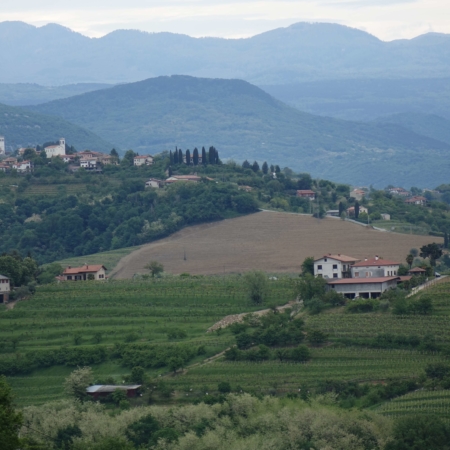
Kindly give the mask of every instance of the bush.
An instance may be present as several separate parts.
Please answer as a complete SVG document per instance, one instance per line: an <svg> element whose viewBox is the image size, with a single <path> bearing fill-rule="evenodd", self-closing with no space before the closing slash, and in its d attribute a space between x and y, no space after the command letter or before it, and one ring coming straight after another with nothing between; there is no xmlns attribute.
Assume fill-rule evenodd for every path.
<svg viewBox="0 0 450 450"><path fill-rule="evenodd" d="M218 391L223 394L226 394L231 392L231 387L230 383L226 382L220 382L218 385Z"/></svg>
<svg viewBox="0 0 450 450"><path fill-rule="evenodd" d="M362 300L356 300L352 301L348 304L346 308L347 312L352 313L365 313L375 311L379 306L379 302L378 300L370 299L364 300L360 299Z"/></svg>
<svg viewBox="0 0 450 450"><path fill-rule="evenodd" d="M172 339L183 339L187 337L187 333L183 330L179 329L173 329L167 332L168 339L174 340Z"/></svg>

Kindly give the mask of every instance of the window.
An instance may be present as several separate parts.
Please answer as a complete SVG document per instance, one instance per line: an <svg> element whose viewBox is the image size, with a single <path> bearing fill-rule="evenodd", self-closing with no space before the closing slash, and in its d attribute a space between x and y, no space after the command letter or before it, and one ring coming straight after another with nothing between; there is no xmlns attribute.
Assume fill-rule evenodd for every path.
<svg viewBox="0 0 450 450"><path fill-rule="evenodd" d="M333 278L338 278L338 274L334 273L336 274L333 274Z"/></svg>
<svg viewBox="0 0 450 450"><path fill-rule="evenodd" d="M318 265L317 268L318 270L322 270L322 265Z"/></svg>
<svg viewBox="0 0 450 450"><path fill-rule="evenodd" d="M365 275L367 277L371 277L372 273L370 272L366 272Z"/></svg>
<svg viewBox="0 0 450 450"><path fill-rule="evenodd" d="M101 273L99 276L99 279L103 279L104 277L103 273L102 275Z"/></svg>
<svg viewBox="0 0 450 450"><path fill-rule="evenodd" d="M68 281L69 280L72 280L72 276L67 276Z"/></svg>
<svg viewBox="0 0 450 450"><path fill-rule="evenodd" d="M327 262L327 258L325 258L324 261Z"/></svg>
<svg viewBox="0 0 450 450"><path fill-rule="evenodd" d="M359 272L355 272L354 274L355 278L358 278L359 276Z"/></svg>
<svg viewBox="0 0 450 450"><path fill-rule="evenodd" d="M333 264L333 270L337 270L338 269L338 265L337 264Z"/></svg>

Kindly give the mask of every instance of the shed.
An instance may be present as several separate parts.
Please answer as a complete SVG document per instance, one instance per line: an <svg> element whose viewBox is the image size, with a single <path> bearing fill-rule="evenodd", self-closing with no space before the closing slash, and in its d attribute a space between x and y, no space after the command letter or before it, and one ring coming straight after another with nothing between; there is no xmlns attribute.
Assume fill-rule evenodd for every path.
<svg viewBox="0 0 450 450"><path fill-rule="evenodd" d="M93 385L86 389L87 394L91 396L95 399L102 398L106 397L117 390L121 390L126 392L128 398L132 398L138 396L140 393L140 389L142 385Z"/></svg>

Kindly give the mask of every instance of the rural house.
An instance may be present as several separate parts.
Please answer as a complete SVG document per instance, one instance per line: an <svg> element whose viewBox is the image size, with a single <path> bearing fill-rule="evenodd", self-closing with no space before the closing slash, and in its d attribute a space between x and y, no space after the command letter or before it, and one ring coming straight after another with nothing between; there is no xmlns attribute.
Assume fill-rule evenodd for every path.
<svg viewBox="0 0 450 450"><path fill-rule="evenodd" d="M302 198L307 198L312 201L315 200L316 194L314 191L310 190L297 190L296 192L296 196Z"/></svg>
<svg viewBox="0 0 450 450"><path fill-rule="evenodd" d="M0 275L0 303L4 303L8 302L9 298L10 288L10 280L7 276Z"/></svg>
<svg viewBox="0 0 450 450"><path fill-rule="evenodd" d="M104 398L111 394L117 390L125 391L128 398L137 397L140 393L141 385L94 385L87 388L86 389L87 394L96 399L100 398Z"/></svg>
<svg viewBox="0 0 450 450"><path fill-rule="evenodd" d="M148 166L153 164L153 156L149 155L144 155L140 156L135 156L134 159L134 166L139 166L146 165Z"/></svg>
<svg viewBox="0 0 450 450"><path fill-rule="evenodd" d="M388 192L394 195L398 195L400 196L407 197L410 195L409 191L408 191L403 188L394 187L389 189Z"/></svg>
<svg viewBox="0 0 450 450"><path fill-rule="evenodd" d="M373 258L364 260L354 264L351 269L352 274L352 278L365 278L384 277L388 277L397 276L400 264L400 263L393 261L380 259L377 255Z"/></svg>
<svg viewBox="0 0 450 450"><path fill-rule="evenodd" d="M64 271L61 278L65 281L96 280L106 280L106 272L107 268L102 265L83 265L85 266L73 268L69 266Z"/></svg>
<svg viewBox="0 0 450 450"><path fill-rule="evenodd" d="M12 166L13 169L17 170L17 172L23 173L30 172L32 171L33 165L31 161L24 161L20 162L17 162L14 164Z"/></svg>
<svg viewBox="0 0 450 450"><path fill-rule="evenodd" d="M357 200L362 200L366 193L365 191L361 189L356 188L350 193L350 197L352 197L356 199Z"/></svg>
<svg viewBox="0 0 450 450"><path fill-rule="evenodd" d="M9 172L10 168L10 166L8 164L0 162L0 171L3 172Z"/></svg>
<svg viewBox="0 0 450 450"><path fill-rule="evenodd" d="M427 200L425 197L421 196L415 196L405 200L405 203L410 204L423 206L426 205L427 201Z"/></svg>
<svg viewBox="0 0 450 450"><path fill-rule="evenodd" d="M154 178L151 178L146 182L145 187L148 188L161 188L164 186L164 182L165 181Z"/></svg>
<svg viewBox="0 0 450 450"><path fill-rule="evenodd" d="M365 298L377 298L388 289L395 288L400 280L400 277L393 276L391 277L358 278L354 278L335 280L329 280L327 283L329 289L332 289L348 298L353 299L358 297Z"/></svg>
<svg viewBox="0 0 450 450"><path fill-rule="evenodd" d="M355 208L354 206L347 208L347 215L350 217L354 217L355 215ZM363 206L359 206L359 214L363 213L368 214L368 208L367 208Z"/></svg>
<svg viewBox="0 0 450 450"><path fill-rule="evenodd" d="M194 182L199 182L202 178L196 175L177 175L168 178L165 180L166 184L171 184L177 182L183 181Z"/></svg>
<svg viewBox="0 0 450 450"><path fill-rule="evenodd" d="M314 261L314 275L319 277L335 279L346 278L350 278L351 274L351 266L360 260L353 257L339 254L336 255L328 254Z"/></svg>
<svg viewBox="0 0 450 450"><path fill-rule="evenodd" d="M58 145L54 145L50 146L44 148L47 158L49 158L57 156L63 156L66 154L65 147L65 139L61 138Z"/></svg>

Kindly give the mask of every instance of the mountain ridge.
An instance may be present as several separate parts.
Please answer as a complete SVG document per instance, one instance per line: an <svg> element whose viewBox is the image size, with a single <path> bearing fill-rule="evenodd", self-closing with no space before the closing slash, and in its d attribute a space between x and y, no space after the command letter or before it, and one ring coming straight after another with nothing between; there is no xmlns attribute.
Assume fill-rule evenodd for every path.
<svg viewBox="0 0 450 450"><path fill-rule="evenodd" d="M110 83L131 82L151 77L180 74L213 78L240 78L255 84L281 84L319 79L370 77L383 77L388 72L391 78L415 78L447 76L450 70L450 35L422 35L421 39L401 40L384 42L364 31L336 24L318 23L297 23L285 28L278 28L246 39L194 38L186 35L170 33L149 33L136 30L117 30L99 38L90 38L59 25L52 24L39 28L16 22L2 22L0 29L0 56L10 70L0 74L0 82L35 82L46 85L57 85L84 82Z"/></svg>

